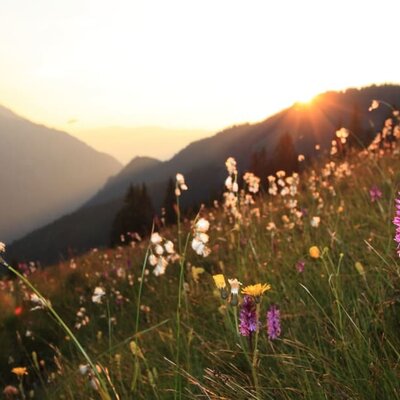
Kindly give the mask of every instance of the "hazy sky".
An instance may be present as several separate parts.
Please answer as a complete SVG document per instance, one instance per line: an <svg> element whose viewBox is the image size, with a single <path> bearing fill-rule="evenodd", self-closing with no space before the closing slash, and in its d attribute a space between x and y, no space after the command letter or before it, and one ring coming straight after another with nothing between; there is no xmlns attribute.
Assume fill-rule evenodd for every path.
<svg viewBox="0 0 400 400"><path fill-rule="evenodd" d="M235 123L260 120L298 100L305 100L322 91L376 83L400 82L398 48L400 4L398 0L363 1L337 0L333 1L211 0L123 0L0 0L0 103L35 121L66 130L75 134L98 127L120 126L124 127L153 126L202 129L212 132Z"/></svg>

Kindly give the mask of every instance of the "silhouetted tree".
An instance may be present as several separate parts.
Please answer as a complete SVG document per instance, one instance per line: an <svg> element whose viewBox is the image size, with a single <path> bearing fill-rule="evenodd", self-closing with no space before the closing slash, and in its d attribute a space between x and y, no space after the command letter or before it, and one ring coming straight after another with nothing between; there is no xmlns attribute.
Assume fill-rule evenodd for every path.
<svg viewBox="0 0 400 400"><path fill-rule="evenodd" d="M360 109L358 105L354 104L353 106L350 124L350 134L347 141L349 147L361 147L364 142L365 142L364 133L361 120Z"/></svg>
<svg viewBox="0 0 400 400"><path fill-rule="evenodd" d="M129 232L137 232L139 235L144 236L149 234L151 230L154 211L152 203L147 191L146 185L142 184L141 186L136 186L130 185L125 196L123 206L118 212L113 222L111 230L111 245L122 244L121 237Z"/></svg>
<svg viewBox="0 0 400 400"><path fill-rule="evenodd" d="M250 171L254 173L257 176L261 178L261 184L264 188L267 180L263 179L273 171L269 171L270 163L267 156L267 154L264 146L261 150L253 152L251 157L250 164Z"/></svg>
<svg viewBox="0 0 400 400"><path fill-rule="evenodd" d="M268 170L274 173L281 169L285 170L289 175L293 172L298 171L298 155L295 148L292 137L287 131L286 133L281 136L276 147L272 157L273 157L269 164Z"/></svg>
<svg viewBox="0 0 400 400"><path fill-rule="evenodd" d="M174 180L171 177L168 182L163 203L163 207L164 211L163 217L165 218L165 222L167 225L176 223L177 219L175 208L176 207L175 184Z"/></svg>

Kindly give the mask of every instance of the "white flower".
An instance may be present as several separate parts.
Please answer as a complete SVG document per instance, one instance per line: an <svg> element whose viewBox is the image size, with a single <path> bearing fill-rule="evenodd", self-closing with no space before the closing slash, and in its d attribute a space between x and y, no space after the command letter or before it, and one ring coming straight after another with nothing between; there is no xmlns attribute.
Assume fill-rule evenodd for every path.
<svg viewBox="0 0 400 400"><path fill-rule="evenodd" d="M6 248L5 244L2 242L0 242L0 253L5 252L5 248Z"/></svg>
<svg viewBox="0 0 400 400"><path fill-rule="evenodd" d="M164 257L159 257L158 260L157 264L153 271L153 273L156 277L157 276L164 274L166 270L168 263Z"/></svg>
<svg viewBox="0 0 400 400"><path fill-rule="evenodd" d="M312 217L312 218L310 223L312 227L317 228L319 226L320 222L320 217L316 216Z"/></svg>
<svg viewBox="0 0 400 400"><path fill-rule="evenodd" d="M81 364L79 366L79 371L81 375L86 375L86 374L89 370L89 365L85 365Z"/></svg>
<svg viewBox="0 0 400 400"><path fill-rule="evenodd" d="M177 173L176 176L177 187L175 191L176 196L179 196L181 193L181 191L185 191L189 189L185 183L185 181L184 177L181 173Z"/></svg>
<svg viewBox="0 0 400 400"><path fill-rule="evenodd" d="M197 254L202 256L205 257L209 255L210 254L210 250L202 241L195 237L192 242L192 248Z"/></svg>
<svg viewBox="0 0 400 400"><path fill-rule="evenodd" d="M299 154L301 155L298 155L298 162L303 162L305 160L305 156L303 154Z"/></svg>
<svg viewBox="0 0 400 400"><path fill-rule="evenodd" d="M237 280L239 279L234 278L236 279L228 279L228 281L231 287L231 294L233 295L237 295L239 291L239 286L243 284Z"/></svg>
<svg viewBox="0 0 400 400"><path fill-rule="evenodd" d="M176 176L176 180L179 185L185 184L185 180L184 177L181 173L177 173Z"/></svg>
<svg viewBox="0 0 400 400"><path fill-rule="evenodd" d="M233 157L229 157L226 161L225 164L229 174L232 175L237 173L237 169L236 166L237 164L234 158Z"/></svg>
<svg viewBox="0 0 400 400"><path fill-rule="evenodd" d="M164 252L164 248L159 244L157 244L154 249L155 253L158 255L162 255Z"/></svg>
<svg viewBox="0 0 400 400"><path fill-rule="evenodd" d="M230 176L228 176L225 181L225 185L228 190L232 190L233 182L232 177Z"/></svg>
<svg viewBox="0 0 400 400"><path fill-rule="evenodd" d="M342 128L336 131L336 136L339 138L347 138L349 135L350 131L347 129L342 127Z"/></svg>
<svg viewBox="0 0 400 400"><path fill-rule="evenodd" d="M92 296L92 302L100 304L102 303L102 298L106 293L103 288L99 287L96 287Z"/></svg>
<svg viewBox="0 0 400 400"><path fill-rule="evenodd" d="M159 234L158 232L154 232L151 236L151 240L150 238L152 244L156 245L161 243L163 239L162 238Z"/></svg>
<svg viewBox="0 0 400 400"><path fill-rule="evenodd" d="M204 244L208 243L209 239L209 236L205 233L204 233L201 232L196 235L197 239L204 243Z"/></svg>
<svg viewBox="0 0 400 400"><path fill-rule="evenodd" d="M197 222L195 226L195 230L200 233L204 233L208 231L210 226L210 223L204 218L200 218Z"/></svg>
<svg viewBox="0 0 400 400"><path fill-rule="evenodd" d="M378 108L379 106L379 101L377 100L372 100L371 106L370 106L368 110L371 112L372 111Z"/></svg>
<svg viewBox="0 0 400 400"><path fill-rule="evenodd" d="M153 254L151 254L148 259L151 266L155 266L156 265L158 261L157 257Z"/></svg>
<svg viewBox="0 0 400 400"><path fill-rule="evenodd" d="M173 242L168 240L164 243L164 247L167 253L171 254L175 253L174 246Z"/></svg>
<svg viewBox="0 0 400 400"><path fill-rule="evenodd" d="M43 308L49 304L50 304L49 300L45 300L45 299L39 297L36 293L32 293L31 295L30 293L30 301L35 304L36 304L36 307L33 309Z"/></svg>

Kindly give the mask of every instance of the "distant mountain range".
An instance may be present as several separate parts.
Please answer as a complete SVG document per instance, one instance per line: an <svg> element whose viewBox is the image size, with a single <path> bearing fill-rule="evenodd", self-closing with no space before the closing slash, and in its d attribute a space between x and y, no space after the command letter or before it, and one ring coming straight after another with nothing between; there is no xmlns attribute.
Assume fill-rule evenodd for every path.
<svg viewBox="0 0 400 400"><path fill-rule="evenodd" d="M83 252L91 247L108 245L112 221L121 205L126 191L130 184L146 183L156 208L160 209L169 178L179 172L185 175L189 188L182 197L184 206L190 206L215 198L220 194L226 174L224 162L228 156L236 157L241 174L250 169L255 159L261 155L265 160L261 171L257 171L261 178L265 180L267 175L279 168L285 169L287 160L285 150L305 155L306 159L311 159L319 153L314 146L320 145L321 151L328 149L337 129L345 127L350 129L365 143L371 140L391 111L383 106L369 113L368 109L373 99L383 100L393 105L400 106L400 85L384 85L357 89L349 89L344 92L327 92L316 97L310 105L296 104L259 123L234 126L205 139L193 142L168 161L162 162L150 158L142 157L135 158L119 174L108 180L104 187L81 208L15 242L9 249L9 254L18 259L34 260L38 259L46 263L56 261L63 257Z"/></svg>
<svg viewBox="0 0 400 400"><path fill-rule="evenodd" d="M103 185L110 176L115 174L123 167L120 163L108 155L96 151L80 141L66 133L33 123L0 106L0 240L7 242L22 236L36 228L52 221L82 205Z"/></svg>
<svg viewBox="0 0 400 400"><path fill-rule="evenodd" d="M131 127L111 126L113 127L96 128L88 130L79 131L79 137L95 149L105 152L114 156L125 164L131 161L134 155L145 155L152 154L153 156L163 160L169 159L185 146L191 142L211 135L209 131L197 129L184 129L164 128L155 126Z"/></svg>

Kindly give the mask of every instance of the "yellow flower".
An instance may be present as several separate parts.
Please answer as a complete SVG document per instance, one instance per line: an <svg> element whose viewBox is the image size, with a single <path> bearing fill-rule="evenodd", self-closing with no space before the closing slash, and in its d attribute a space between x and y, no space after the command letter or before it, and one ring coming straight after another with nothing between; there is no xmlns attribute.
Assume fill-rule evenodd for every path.
<svg viewBox="0 0 400 400"><path fill-rule="evenodd" d="M224 289L226 288L226 284L225 279L223 274L215 274L217 275L213 275L214 282L218 289Z"/></svg>
<svg viewBox="0 0 400 400"><path fill-rule="evenodd" d="M28 374L27 369L26 367L17 367L13 368L11 372L17 375L17 376L21 376L26 375Z"/></svg>
<svg viewBox="0 0 400 400"><path fill-rule="evenodd" d="M261 296L264 292L269 290L271 289L271 285L258 283L258 284L246 286L246 287L242 289L242 294L248 295L250 296L257 297Z"/></svg>
<svg viewBox="0 0 400 400"><path fill-rule="evenodd" d="M320 257L320 251L318 247L316 246L312 246L311 248L310 246L309 253L311 257L316 259Z"/></svg>
<svg viewBox="0 0 400 400"><path fill-rule="evenodd" d="M191 271L193 280L197 283L199 280L201 274L205 272L204 268L200 267L198 267L192 266Z"/></svg>

